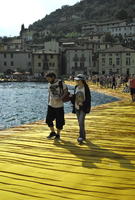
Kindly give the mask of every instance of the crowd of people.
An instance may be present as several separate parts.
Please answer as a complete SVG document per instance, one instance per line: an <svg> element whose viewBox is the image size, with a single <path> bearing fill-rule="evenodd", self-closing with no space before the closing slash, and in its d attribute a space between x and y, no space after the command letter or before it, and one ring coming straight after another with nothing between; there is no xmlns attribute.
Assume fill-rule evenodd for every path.
<svg viewBox="0 0 135 200"><path fill-rule="evenodd" d="M98 86L101 88L110 88L116 90L114 89L121 88L123 93L130 93L131 95L132 100L134 103L135 99L134 95L135 93L135 75L91 75L86 77L87 81L89 81ZM74 81L74 76L70 76L69 79L70 80Z"/></svg>
<svg viewBox="0 0 135 200"><path fill-rule="evenodd" d="M119 76L111 75L89 75L91 76L87 76L86 78L89 82L90 81L95 84L101 87L108 88L116 89L117 88L121 87L122 85L124 86L128 83L129 79L129 76L123 76L117 75ZM74 77L72 76L71 75L69 79L71 80L74 80Z"/></svg>
<svg viewBox="0 0 135 200"><path fill-rule="evenodd" d="M124 85L128 82L129 78L128 76L118 76L112 75L114 76L107 75L109 76L101 75L96 75L94 76L90 76L88 80L89 80L98 85L100 85L100 87L109 88L115 89L121 87L121 85Z"/></svg>
<svg viewBox="0 0 135 200"><path fill-rule="evenodd" d="M0 75L0 82L22 82L27 81L25 82L36 81L34 82L38 81L40 82L45 80L44 77L45 76L39 75L24 74L19 73L21 74L17 73L19 74L2 75Z"/></svg>

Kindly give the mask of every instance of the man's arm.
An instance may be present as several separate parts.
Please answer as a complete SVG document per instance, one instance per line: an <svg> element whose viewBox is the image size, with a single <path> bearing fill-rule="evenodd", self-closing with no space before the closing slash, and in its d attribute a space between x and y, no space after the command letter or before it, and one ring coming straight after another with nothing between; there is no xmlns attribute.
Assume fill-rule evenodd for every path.
<svg viewBox="0 0 135 200"><path fill-rule="evenodd" d="M66 84L62 82L63 86L63 93L61 97L62 100L68 93L68 88Z"/></svg>

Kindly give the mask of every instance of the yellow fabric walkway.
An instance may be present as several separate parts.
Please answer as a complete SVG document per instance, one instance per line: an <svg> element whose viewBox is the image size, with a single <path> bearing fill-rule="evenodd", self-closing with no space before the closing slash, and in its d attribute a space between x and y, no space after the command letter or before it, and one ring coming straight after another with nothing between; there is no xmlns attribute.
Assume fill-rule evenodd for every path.
<svg viewBox="0 0 135 200"><path fill-rule="evenodd" d="M0 200L67 200L135 200L135 103L131 103L130 99L125 99L125 100L104 105L94 108L89 116L87 115L86 123L87 135L87 143L81 146L77 144L76 138L78 137L78 127L75 114L66 114L66 125L64 128L62 135L62 139L59 143L53 140L47 140L46 137L49 132L48 126L44 125L43 121L19 127L1 131L0 134Z"/></svg>

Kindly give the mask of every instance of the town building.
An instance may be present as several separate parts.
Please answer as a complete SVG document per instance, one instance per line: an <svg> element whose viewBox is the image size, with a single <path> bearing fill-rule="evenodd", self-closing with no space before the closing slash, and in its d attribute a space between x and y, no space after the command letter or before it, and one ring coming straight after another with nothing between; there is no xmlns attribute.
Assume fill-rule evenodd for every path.
<svg viewBox="0 0 135 200"><path fill-rule="evenodd" d="M116 20L118 21L111 21L96 23L98 22L86 24L85 23L82 27L82 34L96 33L109 32L110 32L110 28L116 27L117 25L117 27L121 26L125 26L126 24L127 23L123 20L118 20L120 21Z"/></svg>
<svg viewBox="0 0 135 200"><path fill-rule="evenodd" d="M40 39L44 38L51 34L51 31L47 29L45 29L42 31L37 32L38 35Z"/></svg>
<svg viewBox="0 0 135 200"><path fill-rule="evenodd" d="M4 51L8 50L6 51L11 50L21 50L22 48L22 40L20 38L14 37L12 38L3 38L5 39L1 40L0 45L0 49L1 51L4 50L2 51L6 50Z"/></svg>
<svg viewBox="0 0 135 200"><path fill-rule="evenodd" d="M51 41L48 41L44 43L44 49L47 51L51 51L56 53L60 53L60 47L59 42L55 41L57 40L52 39Z"/></svg>
<svg viewBox="0 0 135 200"><path fill-rule="evenodd" d="M60 56L60 54L55 52L43 50L41 51L37 51L32 53L33 67L32 72L33 70L33 74L38 75L43 73L47 73L48 71L52 71L58 75L61 73Z"/></svg>
<svg viewBox="0 0 135 200"><path fill-rule="evenodd" d="M24 24L21 26L20 37L24 42L32 41L34 36L35 33L36 35L37 31L32 30L28 28L29 29L25 28Z"/></svg>
<svg viewBox="0 0 135 200"><path fill-rule="evenodd" d="M135 50L123 47L124 46L118 45L111 48L104 50L99 50L99 74L103 74L110 75L108 74L113 75L111 74L124 75L135 74Z"/></svg>
<svg viewBox="0 0 135 200"><path fill-rule="evenodd" d="M32 68L32 56L31 52L26 51L22 51L18 50L18 51L9 50L7 51L0 51L0 71L1 73L5 73L9 71L13 71L26 72L31 72Z"/></svg>
<svg viewBox="0 0 135 200"><path fill-rule="evenodd" d="M66 74L69 75L74 75L79 73L83 73L83 74L87 75L91 74L94 69L93 70L92 55L92 49L87 49L80 47L76 47L72 48L67 48L64 53L66 61L65 60L66 66Z"/></svg>
<svg viewBox="0 0 135 200"><path fill-rule="evenodd" d="M131 24L127 24L125 25L121 25L117 26L119 25L111 27L108 29L108 32L110 32L112 36L116 37L117 36L123 36L121 37L126 38L126 36L131 35L129 36L134 35L135 35L135 25Z"/></svg>

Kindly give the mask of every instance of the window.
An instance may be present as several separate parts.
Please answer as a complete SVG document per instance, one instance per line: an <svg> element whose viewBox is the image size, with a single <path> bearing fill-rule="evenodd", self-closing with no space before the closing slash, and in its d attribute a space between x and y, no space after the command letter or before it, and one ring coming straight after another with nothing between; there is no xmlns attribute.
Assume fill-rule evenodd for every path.
<svg viewBox="0 0 135 200"><path fill-rule="evenodd" d="M75 62L79 61L79 58L76 53L74 57L73 58L74 63Z"/></svg>
<svg viewBox="0 0 135 200"><path fill-rule="evenodd" d="M49 56L52 58L50 59L53 59L53 55Z"/></svg>
<svg viewBox="0 0 135 200"><path fill-rule="evenodd" d="M49 69L47 61L45 64L44 62L43 69L44 70L48 70Z"/></svg>
<svg viewBox="0 0 135 200"><path fill-rule="evenodd" d="M41 57L41 55L38 55L39 60Z"/></svg>
<svg viewBox="0 0 135 200"><path fill-rule="evenodd" d="M31 66L31 62L30 63L29 61L28 66Z"/></svg>
<svg viewBox="0 0 135 200"><path fill-rule="evenodd" d="M6 53L4 53L4 58L6 58Z"/></svg>
<svg viewBox="0 0 135 200"><path fill-rule="evenodd" d="M112 75L112 69L110 69L109 72L110 75Z"/></svg>
<svg viewBox="0 0 135 200"><path fill-rule="evenodd" d="M84 68L84 62L80 62L80 68Z"/></svg>
<svg viewBox="0 0 135 200"><path fill-rule="evenodd" d="M112 58L109 58L109 65L112 65Z"/></svg>
<svg viewBox="0 0 135 200"><path fill-rule="evenodd" d="M105 57L105 55L106 54L102 53L102 56Z"/></svg>
<svg viewBox="0 0 135 200"><path fill-rule="evenodd" d="M120 58L116 58L116 65L120 65Z"/></svg>
<svg viewBox="0 0 135 200"><path fill-rule="evenodd" d="M11 66L14 66L14 62L12 60L11 62Z"/></svg>
<svg viewBox="0 0 135 200"><path fill-rule="evenodd" d="M105 58L102 58L102 64L105 64Z"/></svg>
<svg viewBox="0 0 135 200"><path fill-rule="evenodd" d="M7 66L7 62L4 62L4 66Z"/></svg>
<svg viewBox="0 0 135 200"><path fill-rule="evenodd" d="M127 56L130 56L130 53L126 53Z"/></svg>
<svg viewBox="0 0 135 200"><path fill-rule="evenodd" d="M119 74L119 69L115 70L117 71L117 74Z"/></svg>
<svg viewBox="0 0 135 200"><path fill-rule="evenodd" d="M126 59L126 65L130 65L131 61L130 63L130 58L128 56Z"/></svg>
<svg viewBox="0 0 135 200"><path fill-rule="evenodd" d="M131 74L130 73L130 69L128 67L127 71L127 75Z"/></svg>
<svg viewBox="0 0 135 200"><path fill-rule="evenodd" d="M81 62L85 62L86 58L85 59L84 54L82 54L82 57L80 59Z"/></svg>
<svg viewBox="0 0 135 200"><path fill-rule="evenodd" d="M111 52L109 55L110 56L112 56Z"/></svg>
<svg viewBox="0 0 135 200"><path fill-rule="evenodd" d="M44 60L47 61L47 55L44 55Z"/></svg>
<svg viewBox="0 0 135 200"><path fill-rule="evenodd" d="M41 67L41 63L38 63L38 67Z"/></svg>
<svg viewBox="0 0 135 200"><path fill-rule="evenodd" d="M10 54L11 58L13 58L13 53Z"/></svg>
<svg viewBox="0 0 135 200"><path fill-rule="evenodd" d="M28 58L31 58L31 56L32 55L28 54Z"/></svg>
<svg viewBox="0 0 135 200"><path fill-rule="evenodd" d="M77 68L77 62L75 62L75 68Z"/></svg>

